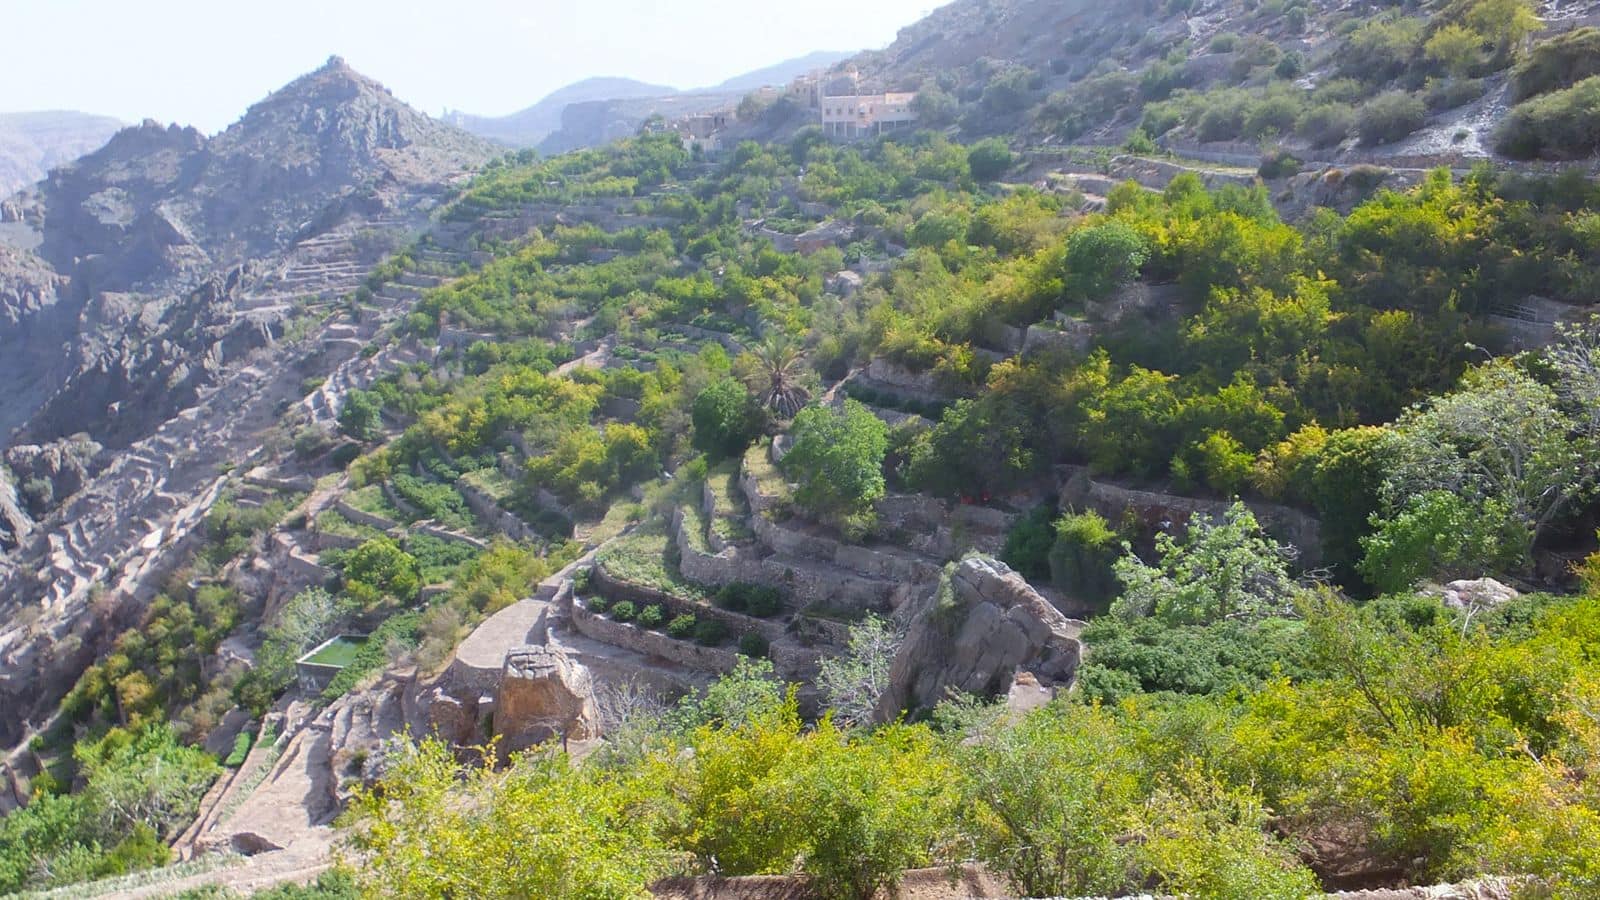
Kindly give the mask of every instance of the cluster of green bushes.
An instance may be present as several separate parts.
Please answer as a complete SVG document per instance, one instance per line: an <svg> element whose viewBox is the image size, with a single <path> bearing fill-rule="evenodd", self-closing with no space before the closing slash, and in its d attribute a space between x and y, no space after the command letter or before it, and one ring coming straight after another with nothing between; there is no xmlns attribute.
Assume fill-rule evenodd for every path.
<svg viewBox="0 0 1600 900"><path fill-rule="evenodd" d="M606 615L616 621L624 623L633 623L645 628L661 631L678 640L692 640L704 646L715 647L724 644L730 636L728 626L720 619L709 616L701 618L689 613L682 613L667 619L667 608L660 604L647 605L642 608L627 600L612 601L600 596L594 596L583 601L586 608L599 615ZM766 651L765 639L753 632L741 636L739 643L740 650L750 656L764 656Z"/></svg>
<svg viewBox="0 0 1600 900"><path fill-rule="evenodd" d="M722 608L760 618L768 618L781 612L783 608L781 592L772 586L734 583L723 586L715 594L715 604Z"/></svg>
<svg viewBox="0 0 1600 900"><path fill-rule="evenodd" d="M1600 149L1600 76L1592 76L1561 90L1556 90L1515 106L1501 123L1495 135L1496 150L1515 159L1555 158L1564 159L1587 157Z"/></svg>
<svg viewBox="0 0 1600 900"><path fill-rule="evenodd" d="M1450 609L1432 597L1400 597L1366 605L1308 592L1292 618L1230 619L1177 628L1146 616L1098 622L1086 635L1096 667L1084 679L1104 703L1075 693L1024 716L969 702L946 704L927 723L845 731L830 717L807 727L778 688L745 671L724 682L693 717L673 712L630 723L627 742L576 767L536 751L504 773L458 769L442 746L426 745L403 757L389 783L356 803L355 839L369 854L356 879L371 890L406 895L424 883L493 886L516 857L519 873L542 872L537 891L628 893L671 873L806 874L830 896L868 897L908 868L979 858L1027 896L1111 895L1140 890L1195 896L1305 897L1337 883L1434 883L1492 871L1530 875L1555 895L1581 896L1593 886L1600 732L1585 712L1600 681L1591 655L1597 599L1526 599L1486 617ZM562 828L560 839L529 842L513 811L534 808ZM1351 882L1351 859L1370 875Z"/></svg>
<svg viewBox="0 0 1600 900"><path fill-rule="evenodd" d="M94 726L119 725L130 726L161 721L195 705L189 724L202 735L221 714L205 691L202 664L242 620L242 599L234 588L215 584L201 584L191 587L177 577L148 606L138 626L119 633L109 651L85 669L61 703L60 710L68 721Z"/></svg>
<svg viewBox="0 0 1600 900"><path fill-rule="evenodd" d="M11 893L29 887L54 887L161 866L171 861L172 852L167 843L188 823L220 769L211 755L181 745L171 729L162 724L145 724L126 729L113 728L97 738L80 741L72 750L74 776L48 784L49 779L35 779L38 791L27 806L0 818L0 891ZM74 779L82 783L74 793L64 793Z"/></svg>
<svg viewBox="0 0 1600 900"><path fill-rule="evenodd" d="M214 566L221 566L243 554L254 540L281 522L299 498L272 497L255 506L241 506L231 497L224 497L214 503L205 520L205 535L208 542L201 555Z"/></svg>

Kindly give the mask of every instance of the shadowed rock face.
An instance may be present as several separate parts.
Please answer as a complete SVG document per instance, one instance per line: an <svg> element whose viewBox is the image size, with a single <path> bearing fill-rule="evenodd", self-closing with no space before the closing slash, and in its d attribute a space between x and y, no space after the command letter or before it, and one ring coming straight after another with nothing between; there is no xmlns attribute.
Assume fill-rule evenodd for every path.
<svg viewBox="0 0 1600 900"><path fill-rule="evenodd" d="M497 153L488 143L418 113L336 58L258 103L226 131L210 139L193 129L146 122L118 132L104 147L50 174L36 192L11 203L6 218L31 226L38 238L37 255L4 250L0 256L0 319L13 324L0 338L0 375L32 380L31 389L0 395L0 425L7 433L26 422L22 438L36 443L84 430L111 447L137 440L215 379L217 366L270 343L293 299L320 288L304 280L273 286L287 266L275 258L299 243L351 223L377 220L400 228L424 214L453 178Z"/></svg>
<svg viewBox="0 0 1600 900"><path fill-rule="evenodd" d="M910 629L892 664L888 688L879 703L878 718L888 722L903 712L929 709L955 691L990 699L1008 694L1020 671L1028 671L1043 688L1061 690L1073 683L1082 650L1077 637L1082 624L1066 618L1005 564L985 556L972 556L951 567L941 589L919 601L909 612Z"/></svg>

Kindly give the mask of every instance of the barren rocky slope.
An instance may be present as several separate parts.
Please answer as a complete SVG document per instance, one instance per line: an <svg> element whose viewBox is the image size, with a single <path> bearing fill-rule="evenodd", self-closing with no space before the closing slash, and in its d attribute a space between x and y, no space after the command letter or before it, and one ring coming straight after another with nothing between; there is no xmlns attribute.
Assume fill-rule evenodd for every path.
<svg viewBox="0 0 1600 900"><path fill-rule="evenodd" d="M4 596L0 735L9 743L33 712L49 708L117 615L88 615L88 589L99 583L131 611L150 595L139 588L214 501L218 466L259 449L260 433L300 391L301 379L335 367L362 347L351 333L330 338L319 306L356 288L373 265L417 230L459 177L497 152L482 140L429 119L336 58L252 107L240 121L216 137L148 122L121 132L101 150L51 174L35 194L20 195L4 207L9 246L0 249L0 358L6 389L0 408L7 446L52 445L80 432L113 451L94 458L91 473L71 484L52 481L53 472L28 476L43 503L13 502L19 483L0 495L0 596Z"/></svg>

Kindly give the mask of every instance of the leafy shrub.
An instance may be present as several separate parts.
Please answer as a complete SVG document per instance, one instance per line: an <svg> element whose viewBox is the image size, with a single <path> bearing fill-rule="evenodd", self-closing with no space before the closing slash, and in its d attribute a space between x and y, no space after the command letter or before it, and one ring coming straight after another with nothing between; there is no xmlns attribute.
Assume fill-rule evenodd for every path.
<svg viewBox="0 0 1600 900"><path fill-rule="evenodd" d="M776 588L768 586L747 586L745 593L745 609L748 614L760 618L766 618L776 614L782 609L782 600L780 592Z"/></svg>
<svg viewBox="0 0 1600 900"><path fill-rule="evenodd" d="M1118 584L1112 567L1121 554L1121 544L1117 534L1099 514L1093 511L1063 514L1054 524L1054 539L1048 555L1048 566L1053 582L1070 596L1094 607L1104 608L1116 593Z"/></svg>
<svg viewBox="0 0 1600 900"><path fill-rule="evenodd" d="M252 736L247 729L240 732L236 737L231 751L222 764L230 768L237 768L244 762L252 747Z"/></svg>
<svg viewBox="0 0 1600 900"><path fill-rule="evenodd" d="M655 604L646 607L638 613L638 624L644 627L653 629L659 627L664 620L665 614L663 606L659 604Z"/></svg>
<svg viewBox="0 0 1600 900"><path fill-rule="evenodd" d="M361 442L369 442L375 440L382 435L381 400L377 394L360 390L352 390L346 397L338 418L340 432Z"/></svg>
<svg viewBox="0 0 1600 900"><path fill-rule="evenodd" d="M1050 553L1056 537L1054 523L1057 514L1053 503L1045 503L1037 506L1026 515L1019 518L1008 533L999 558L1032 582L1048 577L1050 573Z"/></svg>
<svg viewBox="0 0 1600 900"><path fill-rule="evenodd" d="M815 405L805 408L796 417L791 432L794 439L792 449L782 460L781 467L800 484L794 496L804 506L825 516L848 517L867 513L886 491L882 468L888 444L888 428L879 418L857 401L847 399L841 409Z"/></svg>
<svg viewBox="0 0 1600 900"><path fill-rule="evenodd" d="M609 613L610 617L619 622L631 622L636 616L636 606L630 601L620 601L611 606Z"/></svg>
<svg viewBox="0 0 1600 900"><path fill-rule="evenodd" d="M740 455L760 433L765 421L763 410L742 384L732 378L722 378L707 386L696 398L692 407L691 417L694 429L693 443L696 448L716 458L726 458Z"/></svg>
<svg viewBox="0 0 1600 900"><path fill-rule="evenodd" d="M687 639L697 631L697 620L694 615L685 613L676 616L668 622L666 630L671 637L679 639Z"/></svg>
<svg viewBox="0 0 1600 900"><path fill-rule="evenodd" d="M1461 78L1434 79L1427 85L1426 105L1430 110L1437 111L1453 109L1467 104L1483 96L1486 90L1485 82L1480 79Z"/></svg>
<svg viewBox="0 0 1600 900"><path fill-rule="evenodd" d="M1570 88L1546 94L1513 107L1496 132L1494 141L1498 151L1515 159L1558 158L1579 158L1600 150L1600 76L1594 76L1578 82Z"/></svg>
<svg viewBox="0 0 1600 900"><path fill-rule="evenodd" d="M1525 100L1534 96L1566 88L1591 76L1600 75L1600 28L1582 27L1565 32L1537 44L1512 73L1512 99L1518 101Z"/></svg>
<svg viewBox="0 0 1600 900"><path fill-rule="evenodd" d="M591 612L598 614L604 614L608 608L609 604L606 598L597 595L590 597L584 601L585 607Z"/></svg>
<svg viewBox="0 0 1600 900"><path fill-rule="evenodd" d="M1142 128L1137 128L1130 135L1124 145L1124 149L1129 153L1148 156L1158 153L1160 149L1152 139L1150 135Z"/></svg>
<svg viewBox="0 0 1600 900"><path fill-rule="evenodd" d="M1390 143L1403 139L1421 128L1427 117L1426 107L1420 99L1407 93L1395 91L1381 94L1366 103L1360 110L1357 126L1362 142L1368 145L1377 145Z"/></svg>
<svg viewBox="0 0 1600 900"><path fill-rule="evenodd" d="M1301 161L1286 150L1276 148L1264 154L1257 173L1264 179L1274 179L1288 177L1299 173L1301 169Z"/></svg>
<svg viewBox="0 0 1600 900"><path fill-rule="evenodd" d="M1004 141L998 138L989 138L974 144L968 153L968 162L972 177L980 181L992 181L1005 174L1013 165L1013 155Z"/></svg>
<svg viewBox="0 0 1600 900"><path fill-rule="evenodd" d="M718 646L728 638L728 626L719 619L707 618L698 622L693 629L694 640L705 646Z"/></svg>
<svg viewBox="0 0 1600 900"><path fill-rule="evenodd" d="M1238 49L1241 39L1239 34L1232 32L1219 32L1212 37L1208 47L1211 53L1229 53L1234 52Z"/></svg>
<svg viewBox="0 0 1600 900"><path fill-rule="evenodd" d="M769 648L769 642L760 632L748 632L740 637L738 644L739 652L747 656L755 658L763 658L767 655Z"/></svg>
<svg viewBox="0 0 1600 900"><path fill-rule="evenodd" d="M1345 140L1355 127L1357 116L1354 108L1348 104L1335 102L1325 102L1307 108L1296 121L1295 133L1315 147L1320 148L1335 146Z"/></svg>
<svg viewBox="0 0 1600 900"><path fill-rule="evenodd" d="M1303 96L1298 92L1288 92L1274 91L1249 105L1242 127L1242 133L1246 138L1258 139L1292 134L1304 105Z"/></svg>

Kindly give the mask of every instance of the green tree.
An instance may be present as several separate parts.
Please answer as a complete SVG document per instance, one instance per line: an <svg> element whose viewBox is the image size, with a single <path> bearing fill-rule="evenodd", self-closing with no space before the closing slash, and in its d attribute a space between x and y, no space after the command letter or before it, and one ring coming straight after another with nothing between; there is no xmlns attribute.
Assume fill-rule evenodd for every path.
<svg viewBox="0 0 1600 900"><path fill-rule="evenodd" d="M872 721L880 698L888 686L890 669L904 634L878 616L870 614L862 621L850 626L845 652L837 656L824 658L820 664L816 683L828 707L842 722L864 725Z"/></svg>
<svg viewBox="0 0 1600 900"><path fill-rule="evenodd" d="M351 552L345 563L346 590L362 604L371 607L386 598L401 602L408 602L414 598L420 588L420 571L416 559L401 549L397 543L388 537L370 539Z"/></svg>
<svg viewBox="0 0 1600 900"><path fill-rule="evenodd" d="M1121 556L1121 545L1117 533L1098 512L1089 511L1064 513L1054 524L1054 539L1050 551L1048 561L1053 582L1075 600L1093 607L1104 609L1116 594L1118 583L1112 566Z"/></svg>
<svg viewBox="0 0 1600 900"><path fill-rule="evenodd" d="M1522 558L1566 509L1591 492L1600 473L1593 464L1597 451L1594 434L1584 421L1572 418L1562 407L1558 393L1508 362L1496 361L1468 371L1455 391L1408 410L1391 428L1393 461L1382 492L1391 511L1398 508L1410 497L1440 490L1458 494L1480 509L1493 500L1525 532L1517 552Z"/></svg>
<svg viewBox="0 0 1600 900"><path fill-rule="evenodd" d="M765 423L764 412L738 380L728 377L713 382L700 392L693 403L691 417L694 430L693 446L714 458L727 458L741 455L754 439L759 436Z"/></svg>
<svg viewBox="0 0 1600 900"><path fill-rule="evenodd" d="M793 445L781 462L782 469L800 484L795 496L800 504L822 515L846 519L868 513L886 491L882 467L888 444L888 427L863 405L853 400L846 400L841 408L809 406L796 416L791 432Z"/></svg>
<svg viewBox="0 0 1600 900"><path fill-rule="evenodd" d="M1013 154L1005 142L999 138L988 138L973 145L969 150L967 160L972 176L979 181L992 181L997 179L1008 171L1013 163Z"/></svg>
<svg viewBox="0 0 1600 900"><path fill-rule="evenodd" d="M1489 498L1481 507L1450 491L1436 490L1411 498L1406 505L1387 518L1374 518L1374 533L1362 539L1365 555L1358 570L1378 591L1405 591L1425 579L1442 581L1481 576L1485 571L1498 572L1515 566L1524 558L1526 538L1501 502Z"/></svg>
<svg viewBox="0 0 1600 900"><path fill-rule="evenodd" d="M804 384L805 363L803 348L787 335L775 334L753 347L747 356L740 359L736 369L763 406L779 419L792 419L808 401L810 394Z"/></svg>
<svg viewBox="0 0 1600 900"><path fill-rule="evenodd" d="M1217 521L1199 515L1191 517L1181 541L1164 532L1156 537L1156 549L1161 558L1159 566L1145 565L1131 550L1114 565L1115 573L1123 585L1123 596L1113 605L1113 613L1128 619L1149 615L1171 625L1204 624L1226 620L1248 621L1289 614L1299 589L1287 570L1294 551L1273 541L1262 532L1256 518L1244 504L1236 501Z"/></svg>
<svg viewBox="0 0 1600 900"><path fill-rule="evenodd" d="M962 770L967 773L963 809L980 858L1030 896L1070 896L1119 893L1126 886L1129 849L1122 840L1125 817L1131 813L1139 796L1140 763L1111 712L1095 707L1052 706L1016 721L993 721L986 715L966 731L958 751Z"/></svg>
<svg viewBox="0 0 1600 900"><path fill-rule="evenodd" d="M352 390L345 398L344 406L340 409L338 420L341 432L351 437L364 442L373 441L382 435L381 400L377 394L361 390Z"/></svg>
<svg viewBox="0 0 1600 900"><path fill-rule="evenodd" d="M1230 786L1190 765L1168 779L1137 814L1139 838L1135 852L1135 867L1153 877L1165 894L1235 900L1298 900L1321 893L1316 876L1298 861L1290 847L1265 832L1269 811L1259 796L1247 788Z"/></svg>
<svg viewBox="0 0 1600 900"><path fill-rule="evenodd" d="M1115 218L1075 230L1068 237L1065 259L1066 282L1071 292L1080 299L1094 300L1104 298L1136 277L1149 257L1149 249L1143 236L1129 224Z"/></svg>
<svg viewBox="0 0 1600 900"><path fill-rule="evenodd" d="M668 871L670 859L658 836L651 810L633 802L647 790L633 782L593 768L574 766L563 755L521 754L503 774L491 767L460 764L447 746L431 738L419 745L404 745L391 758L389 771L378 789L357 791L351 803L352 843L371 862L358 870L357 879L364 895L402 898L473 897L503 900L527 897L567 897L584 900L650 897L647 885Z"/></svg>

